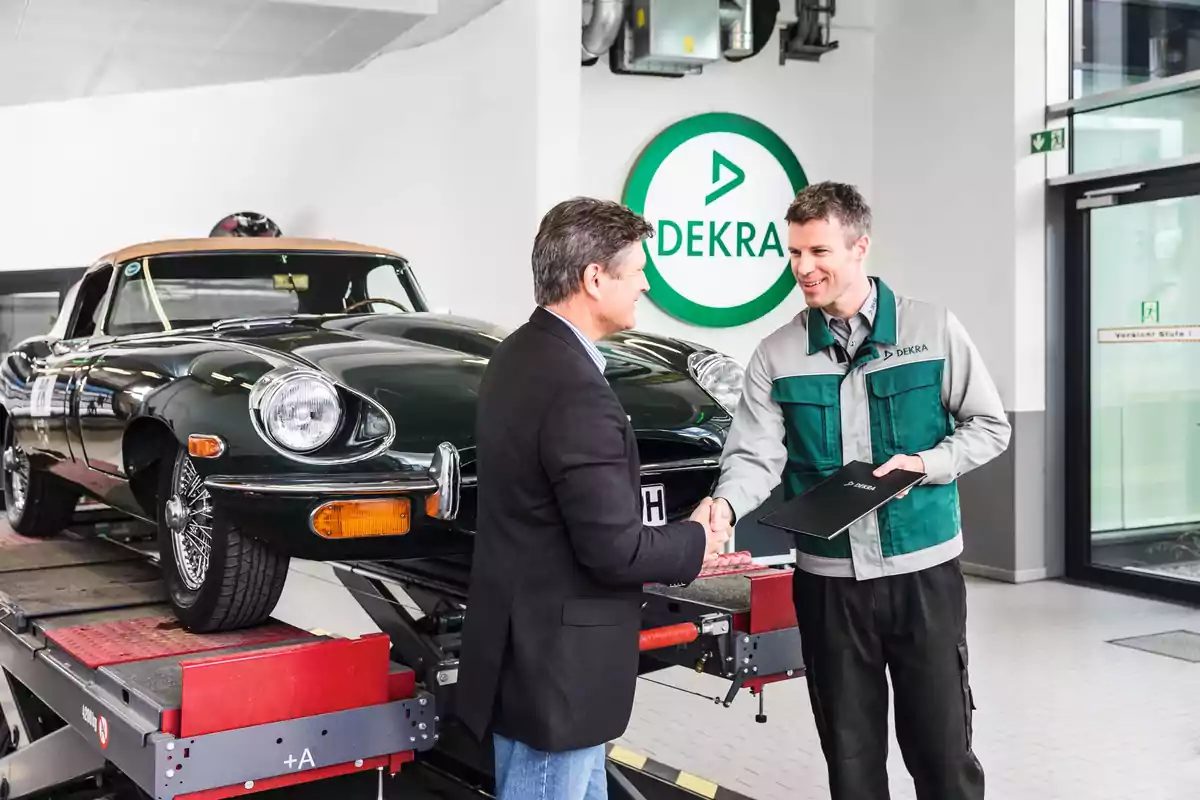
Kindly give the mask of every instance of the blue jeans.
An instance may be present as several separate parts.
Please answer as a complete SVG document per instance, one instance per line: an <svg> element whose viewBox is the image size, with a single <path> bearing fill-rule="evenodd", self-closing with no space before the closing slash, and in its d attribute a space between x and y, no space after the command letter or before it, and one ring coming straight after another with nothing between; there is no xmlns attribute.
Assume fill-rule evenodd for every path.
<svg viewBox="0 0 1200 800"><path fill-rule="evenodd" d="M497 800L607 800L606 754L604 745L554 754L533 749L524 744L496 735L492 737L494 744Z"/></svg>

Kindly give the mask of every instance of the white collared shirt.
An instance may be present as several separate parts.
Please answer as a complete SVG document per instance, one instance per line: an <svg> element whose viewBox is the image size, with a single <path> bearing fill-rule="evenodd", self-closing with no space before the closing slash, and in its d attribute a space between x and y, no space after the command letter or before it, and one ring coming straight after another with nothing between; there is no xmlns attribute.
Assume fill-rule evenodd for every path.
<svg viewBox="0 0 1200 800"><path fill-rule="evenodd" d="M578 329L575 325L565 318L548 308L546 310L567 325L583 344L589 356L602 374L606 367L607 361L594 343Z"/></svg>

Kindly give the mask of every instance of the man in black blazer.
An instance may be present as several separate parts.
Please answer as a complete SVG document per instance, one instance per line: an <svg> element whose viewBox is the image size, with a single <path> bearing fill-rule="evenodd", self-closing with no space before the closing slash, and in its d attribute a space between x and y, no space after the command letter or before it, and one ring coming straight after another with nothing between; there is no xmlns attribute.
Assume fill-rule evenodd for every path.
<svg viewBox="0 0 1200 800"><path fill-rule="evenodd" d="M604 358L593 343L612 333L634 327L636 301L647 288L642 240L654 234L649 223L629 209L611 202L578 198L560 203L543 218L532 253L537 308L528 321L495 349L481 384L477 420L478 521L456 700L457 714L477 738L494 745L499 800L598 800L606 797L605 743L624 734L631 713L638 667L642 587L645 582L689 583L722 549L729 532L714 532L709 525L711 498L706 498L688 521L656 527L643 526L640 508L640 467L635 437L625 412L603 374Z"/></svg>

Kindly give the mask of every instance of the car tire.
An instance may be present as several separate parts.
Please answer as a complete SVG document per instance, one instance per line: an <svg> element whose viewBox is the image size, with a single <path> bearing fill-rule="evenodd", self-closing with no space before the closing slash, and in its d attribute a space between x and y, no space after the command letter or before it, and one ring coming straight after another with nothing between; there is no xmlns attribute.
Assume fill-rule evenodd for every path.
<svg viewBox="0 0 1200 800"><path fill-rule="evenodd" d="M5 420L2 456L5 509L9 524L16 533L29 537L42 538L56 536L72 522L80 494L52 475L32 468L29 459L16 445L15 431L11 417Z"/></svg>
<svg viewBox="0 0 1200 800"><path fill-rule="evenodd" d="M157 519L160 562L170 602L177 617L188 631L200 633L234 630L262 624L269 619L281 594L288 570L289 558L273 551L263 542L248 535L224 518L201 481L186 450L178 449L165 456L160 472L157 499ZM207 562L203 546L206 527L208 535Z"/></svg>

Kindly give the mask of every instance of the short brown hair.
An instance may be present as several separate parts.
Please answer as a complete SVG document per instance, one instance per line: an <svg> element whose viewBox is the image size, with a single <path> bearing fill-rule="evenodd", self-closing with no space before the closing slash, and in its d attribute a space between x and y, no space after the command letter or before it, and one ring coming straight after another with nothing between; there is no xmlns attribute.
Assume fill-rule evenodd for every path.
<svg viewBox="0 0 1200 800"><path fill-rule="evenodd" d="M849 184L826 181L805 187L796 196L788 208L785 219L788 223L804 224L811 221L837 219L847 231L851 243L861 237L870 234L872 223L872 211L856 187Z"/></svg>
<svg viewBox="0 0 1200 800"><path fill-rule="evenodd" d="M598 263L611 275L617 270L612 260L628 246L654 236L653 226L641 216L619 203L585 197L576 197L557 204L542 219L533 245L532 262L536 303L540 305L551 305L563 301L579 290L583 270L591 263Z"/></svg>

